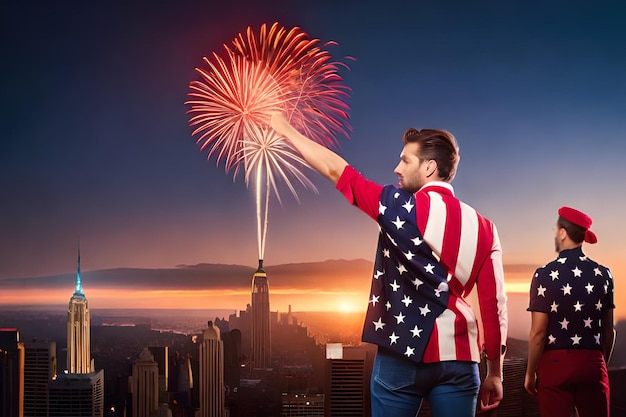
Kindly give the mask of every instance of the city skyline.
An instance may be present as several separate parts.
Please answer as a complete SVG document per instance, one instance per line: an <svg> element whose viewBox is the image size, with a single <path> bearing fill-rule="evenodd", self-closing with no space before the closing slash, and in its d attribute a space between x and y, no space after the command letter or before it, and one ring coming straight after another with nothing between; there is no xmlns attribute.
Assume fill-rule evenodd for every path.
<svg viewBox="0 0 626 417"><path fill-rule="evenodd" d="M100 315L113 311L150 311L151 316L155 314L155 307L167 313L177 315L185 312L211 310L222 316L251 309L254 303L254 291L251 298L250 277L255 268L236 265L198 265L194 266L181 266L177 269L121 269L93 271L86 276L90 303ZM362 278L371 276L373 264L366 260L332 260L316 263L279 265L265 268L268 275L269 312L333 312L338 318L360 313L365 319L365 308L369 299L370 281ZM0 306L8 310L68 310L64 304L54 304L68 296L67 282L75 279L69 274L62 275L0 281ZM505 284L508 296L509 336L523 340L527 339L530 326L530 314L526 310L528 303L528 294L522 290L526 285L521 281L534 270L530 265L505 266L505 274L510 282ZM473 304L473 293L468 300Z"/></svg>
<svg viewBox="0 0 626 417"><path fill-rule="evenodd" d="M402 133L408 126L445 128L457 136L461 150L459 173L453 184L458 196L496 223L502 240L505 264L541 266L554 258L552 231L560 205L571 205L590 214L599 244L583 246L588 256L612 269L616 282L616 317L626 318L626 289L618 280L626 274L621 237L626 231L621 213L626 204L626 196L618 191L626 174L623 112L626 108L626 58L622 52L624 11L611 2L587 3L556 2L549 5L508 5L492 2L472 6L459 1L443 5L365 2L355 3L269 1L262 4L244 1L233 4L144 5L113 2L103 5L60 5L10 4L2 18L6 41L0 46L7 63L1 70L7 87L1 92L6 115L0 122L5 138L0 145L0 190L4 198L0 214L0 279L51 276L74 272L77 242L80 235L86 272L114 268L174 268L180 264L218 263L257 266L254 192L199 151L189 127L186 102L189 82L197 77L193 69L247 27L277 21L287 27L300 26L309 36L339 44L329 49L335 59L348 62L350 70L342 74L353 93L348 101L353 132L350 141L340 137L338 152L365 175L382 183L394 183ZM271 200L265 266L321 261L332 259L373 259L377 234L376 224L347 204L335 189L314 173L307 173L320 192L299 189L300 204L285 194L282 206ZM505 279L522 294L531 277L512 274ZM357 288L369 287L369 273L354 281ZM222 296L235 297L224 283ZM359 292L354 302L366 305Z"/></svg>

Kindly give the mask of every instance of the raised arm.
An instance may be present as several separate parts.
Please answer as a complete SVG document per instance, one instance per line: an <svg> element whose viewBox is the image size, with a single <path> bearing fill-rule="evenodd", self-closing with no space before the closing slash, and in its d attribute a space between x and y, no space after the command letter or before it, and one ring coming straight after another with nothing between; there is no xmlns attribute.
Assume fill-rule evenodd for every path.
<svg viewBox="0 0 626 417"><path fill-rule="evenodd" d="M336 185L344 169L348 164L343 158L331 150L309 139L301 134L292 126L288 122L281 113L273 113L271 117L271 127L279 134L285 137L309 164L316 170Z"/></svg>

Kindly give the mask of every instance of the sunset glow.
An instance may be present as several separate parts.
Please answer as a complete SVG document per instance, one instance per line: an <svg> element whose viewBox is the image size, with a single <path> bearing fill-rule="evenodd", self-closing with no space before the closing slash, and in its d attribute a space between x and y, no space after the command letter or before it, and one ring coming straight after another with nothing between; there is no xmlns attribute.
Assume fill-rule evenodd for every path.
<svg viewBox="0 0 626 417"><path fill-rule="evenodd" d="M280 267L268 267L274 274L269 273L270 303L271 311L286 312L290 307L295 311L320 311L353 312L366 311L369 294L369 275L370 267L366 264L352 275L345 277L344 272L337 272L337 276L328 276L328 272L306 268L312 275L301 275L298 279L294 279L295 270L284 270ZM114 308L213 309L245 310L251 299L250 289L246 287L238 287L228 288L228 281L222 282L219 288L175 289L159 289L157 281L153 284L154 288L99 288L90 283L90 272L84 272L83 288L91 309ZM73 282L69 280L67 288L3 288L0 294L0 306L25 305L67 305L73 289ZM509 315L512 319L526 321L527 294L534 267L530 265L522 267L512 267L505 265L505 291L510 294ZM626 318L626 289L617 279L615 297L615 316L617 320ZM626 276L626 270L621 263L616 263L612 270L614 277ZM285 282L298 282L299 286L284 285ZM325 280L316 279L315 276L325 276Z"/></svg>
<svg viewBox="0 0 626 417"><path fill-rule="evenodd" d="M369 297L369 280L372 264L365 261L359 262L335 261L335 263L307 264L298 268L293 264L267 267L270 293L270 310L275 312L298 311L322 311L348 313L365 311ZM111 278L105 279L109 287L94 286L94 271L87 271L83 274L83 288L91 309L135 308L188 309L222 309L235 311L244 310L251 301L250 287L234 283L234 277L219 280L215 288L206 288L206 284L199 284L194 288L171 288L172 282L168 277L170 273L164 275L165 281L152 278L145 281L146 288L131 288L132 280L127 279L128 273L121 273L124 278L111 289ZM509 317L511 324L510 331L518 337L527 337L529 317L526 311L528 303L528 291L535 266L529 264L515 265L505 265L505 289L509 297ZM31 306L44 305L66 306L74 288L73 273L66 278L68 287L58 288L36 286L25 288L3 288L0 294L0 306L7 307L27 304ZM615 288L615 320L626 319L626 287L620 284L619 277L626 275L626 269L621 262L612 262L612 274L617 278ZM252 277L244 274L239 282L246 282ZM180 286L193 284L180 281L176 285ZM170 288L158 288L167 284ZM134 285L140 285L138 280Z"/></svg>
<svg viewBox="0 0 626 417"><path fill-rule="evenodd" d="M357 305L347 302L341 302L337 307L337 311L344 312L351 312L364 311L363 307L365 306L361 305Z"/></svg>
<svg viewBox="0 0 626 417"><path fill-rule="evenodd" d="M196 309L221 309L244 310L251 300L249 291L217 290L190 291L186 290L119 290L91 288L85 291L91 309L106 308L131 308ZM359 294L338 292L297 290L271 291L271 310L283 312L288 311L289 306L298 311L334 311L349 312L364 311L367 303L367 293ZM48 291L32 290L6 290L0 297L0 305L4 306L17 305L23 305L27 299L30 305L63 305L68 302L71 295L67 290L52 290Z"/></svg>

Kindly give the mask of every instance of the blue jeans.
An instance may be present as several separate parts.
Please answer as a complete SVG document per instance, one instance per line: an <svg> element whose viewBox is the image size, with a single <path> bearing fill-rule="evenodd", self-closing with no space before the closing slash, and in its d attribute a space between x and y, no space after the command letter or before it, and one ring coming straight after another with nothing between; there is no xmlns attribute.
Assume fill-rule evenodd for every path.
<svg viewBox="0 0 626 417"><path fill-rule="evenodd" d="M480 383L478 364L474 362L456 361L449 361L433 363L416 363L390 352L379 349L374 362L370 386L371 392L372 417L392 416L397 417L414 417L418 414L424 398L428 398L429 404L433 417L475 417L476 406Z"/></svg>

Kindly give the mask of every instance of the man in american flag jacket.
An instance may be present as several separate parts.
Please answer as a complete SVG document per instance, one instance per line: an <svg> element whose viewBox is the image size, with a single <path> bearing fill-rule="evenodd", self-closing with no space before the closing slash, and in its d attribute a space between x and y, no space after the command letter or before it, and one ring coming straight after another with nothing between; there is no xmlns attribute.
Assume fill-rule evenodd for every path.
<svg viewBox="0 0 626 417"><path fill-rule="evenodd" d="M580 417L608 417L610 409L609 400L610 395L607 365L614 341L613 314L613 280L610 270L587 257L582 250L583 242L594 244L598 241L595 233L590 230L591 218L581 211L568 207L561 207L558 211L558 217L555 230L555 249L558 254L557 259L536 270L531 283L529 309L532 313L527 367L525 379L525 389L532 395L537 395L541 416L560 417L569 417L574 405Z"/></svg>
<svg viewBox="0 0 626 417"><path fill-rule="evenodd" d="M502 398L502 359L506 345L507 320L500 241L494 224L455 197L451 184L459 159L455 138L447 131L408 129L403 136L404 145L396 171L399 185L382 186L366 179L337 154L303 136L278 113L272 115L271 126L288 140L311 166L334 183L347 200L379 223L380 234L362 340L378 345L371 382L372 416L416 417L424 397L428 399L433 416L474 417L478 398L482 411L496 408ZM477 320L466 298L475 286L484 335L480 338ZM488 368L487 375L481 386L478 369L482 353L486 353Z"/></svg>

